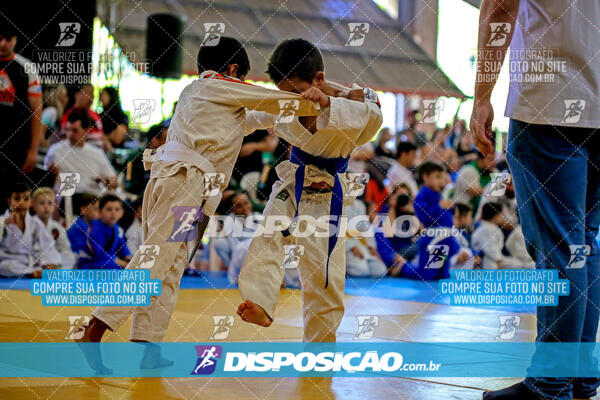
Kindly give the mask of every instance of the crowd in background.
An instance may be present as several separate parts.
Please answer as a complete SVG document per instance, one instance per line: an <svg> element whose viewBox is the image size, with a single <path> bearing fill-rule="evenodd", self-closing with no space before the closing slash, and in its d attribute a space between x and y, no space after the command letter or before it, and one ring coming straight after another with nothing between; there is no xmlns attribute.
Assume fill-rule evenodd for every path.
<svg viewBox="0 0 600 400"><path fill-rule="evenodd" d="M513 268L534 267L527 252L519 224L513 188L502 152L485 156L477 151L464 121L459 119L443 128L421 123L419 110L410 110L405 117L405 128L395 133L384 127L373 141L357 149L352 156L347 172L364 178L364 189L346 210L347 217L363 216L367 223L360 232L347 230L347 275L355 277L380 277L388 275L420 280L444 279L452 268ZM41 268L123 268L141 244L141 200L149 174L143 168L142 155L145 148L157 148L165 143L169 127L169 118L142 133L132 128L120 103L118 90L109 86L99 92L98 110L93 110L94 89L90 84L79 87L70 97L65 86L44 88L41 114L42 126L35 165L9 174L0 245L0 276L15 277L26 275L41 276ZM256 218L263 210L277 176L275 166L289 157L290 145L267 131L257 131L245 138L231 180L218 209L220 215ZM187 271L192 275L206 269L227 269L230 282L235 283L252 235L226 235L206 240ZM71 194L61 195L71 173L80 174ZM33 139L20 130L24 141Z"/></svg>

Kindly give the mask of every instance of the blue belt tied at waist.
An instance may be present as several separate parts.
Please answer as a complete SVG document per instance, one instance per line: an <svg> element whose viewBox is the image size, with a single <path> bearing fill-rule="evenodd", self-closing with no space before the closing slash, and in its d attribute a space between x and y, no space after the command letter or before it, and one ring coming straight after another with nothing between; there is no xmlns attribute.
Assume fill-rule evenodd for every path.
<svg viewBox="0 0 600 400"><path fill-rule="evenodd" d="M330 207L330 215L335 216L334 221L330 221L336 229L336 232L330 233L328 247L328 254L326 266L326 277L325 288L328 288L328 268L331 254L337 242L337 228L343 209L343 200L344 196L341 183L337 174L345 172L348 166L349 157L331 158L318 157L307 153L293 145L289 161L298 165L295 175L295 188L296 210L294 220L298 217L299 206L304 184L305 171L306 165L313 165L318 168L326 171L334 177L334 183Z"/></svg>

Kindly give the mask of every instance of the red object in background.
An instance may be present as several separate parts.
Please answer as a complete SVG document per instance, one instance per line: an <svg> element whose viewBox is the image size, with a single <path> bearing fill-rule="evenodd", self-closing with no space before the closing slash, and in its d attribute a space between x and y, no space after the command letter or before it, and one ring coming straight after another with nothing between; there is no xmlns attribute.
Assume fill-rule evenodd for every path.
<svg viewBox="0 0 600 400"><path fill-rule="evenodd" d="M374 179L370 179L366 187L365 196L365 200L375 203L377 212L380 212L382 207L385 203L390 193L384 186L380 186Z"/></svg>

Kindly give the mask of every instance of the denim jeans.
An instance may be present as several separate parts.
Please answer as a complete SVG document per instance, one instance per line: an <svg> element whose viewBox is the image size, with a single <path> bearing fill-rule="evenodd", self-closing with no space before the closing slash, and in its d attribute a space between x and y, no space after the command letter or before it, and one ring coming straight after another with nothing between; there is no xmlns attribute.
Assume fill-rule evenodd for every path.
<svg viewBox="0 0 600 400"><path fill-rule="evenodd" d="M557 269L561 279L568 279L570 284L570 295L559 297L558 306L537 307L537 342L595 342L598 328L600 300L600 255L596 238L600 221L600 130L582 128L529 124L511 119L508 140L507 159L513 179L520 219L528 251L535 261L537 269ZM524 385L543 398L558 399L585 398L594 396L599 383L598 378L539 378L527 377ZM571 258L571 245L589 245L590 251L582 268L566 268ZM531 361L532 365L551 368L562 365L564 358L559 354L541 354L538 350ZM578 367L597 368L597 361L590 352L581 350L577 358Z"/></svg>

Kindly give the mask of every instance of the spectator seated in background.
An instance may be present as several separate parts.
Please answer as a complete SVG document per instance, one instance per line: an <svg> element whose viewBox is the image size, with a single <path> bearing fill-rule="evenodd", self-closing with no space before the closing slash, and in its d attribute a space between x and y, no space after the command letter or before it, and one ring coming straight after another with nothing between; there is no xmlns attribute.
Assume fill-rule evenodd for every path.
<svg viewBox="0 0 600 400"><path fill-rule="evenodd" d="M168 132L168 126L163 122L150 127L146 134L147 146L143 146L131 154L126 161L127 167L127 172L124 184L127 192L143 197L143 194L148 181L149 181L150 171L146 171L143 164L143 153L146 148L151 149L155 149L165 144Z"/></svg>
<svg viewBox="0 0 600 400"><path fill-rule="evenodd" d="M470 206L466 204L460 203L454 204L454 210L453 225L455 229L461 231L461 237L458 242L464 247L470 247L471 237L472 232L473 228L473 223L472 210Z"/></svg>
<svg viewBox="0 0 600 400"><path fill-rule="evenodd" d="M245 136L234 168L232 174L232 178L239 184L244 176L245 175L252 172L262 172L263 168L263 152L271 153L277 148L278 142L278 138L268 133L268 130L257 130L249 135Z"/></svg>
<svg viewBox="0 0 600 400"><path fill-rule="evenodd" d="M247 218L253 215L252 206L247 194L240 190L228 199L230 206L227 208L231 211L224 220L222 230L217 237L213 239L213 243L215 251L223 263L227 267L229 282L236 283L242 264L233 265L231 261L233 253L242 242L249 241L258 225L260 221L254 220L252 224Z"/></svg>
<svg viewBox="0 0 600 400"><path fill-rule="evenodd" d="M388 185L388 189L391 193L395 187L400 184L403 183L407 185L411 192L411 196L416 196L418 192L418 186L413 174L412 168L414 168L417 148L415 144L411 142L399 142L397 149L396 163L395 161L387 172Z"/></svg>
<svg viewBox="0 0 600 400"><path fill-rule="evenodd" d="M511 257L518 261L520 264L515 268L535 268L535 262L532 258L527 250L527 248L522 230L521 225L517 225L510 233L507 238L505 243L505 247Z"/></svg>
<svg viewBox="0 0 600 400"><path fill-rule="evenodd" d="M35 218L39 220L43 225L54 240L55 246L61 257L61 267L67 269L72 269L75 265L75 258L65 228L58 222L52 218L56 208L55 193L50 187L40 187L33 192L32 197L32 207L35 214Z"/></svg>
<svg viewBox="0 0 600 400"><path fill-rule="evenodd" d="M487 155L477 152L477 160L464 165L459 171L456 181L454 193L452 198L454 203L458 203L469 204L475 212L478 208L480 199L485 187L491 180L490 173L495 171L495 155L493 152Z"/></svg>
<svg viewBox="0 0 600 400"><path fill-rule="evenodd" d="M111 87L105 87L100 94L100 101L103 107L103 111L100 116L105 137L105 138L109 140L105 140L106 150L110 151L114 148L122 147L127 138L128 128L128 116L123 112L119 97L118 89Z"/></svg>
<svg viewBox="0 0 600 400"><path fill-rule="evenodd" d="M42 122L42 131L40 147L43 147L45 151L49 146L61 140L61 129L60 122L63 117L64 109L68 102L68 93L66 88L63 84L55 87L44 87L44 107L41 118Z"/></svg>
<svg viewBox="0 0 600 400"><path fill-rule="evenodd" d="M71 247L71 249L75 255L76 259L88 256L87 236L91 227L91 222L99 217L99 200L93 195L87 193L84 193L74 196L74 203L78 209L80 215L74 223L67 230L67 234Z"/></svg>
<svg viewBox="0 0 600 400"><path fill-rule="evenodd" d="M80 86L78 90L74 95L74 105L70 108L66 110L61 121L61 127L64 128L70 114L75 111L87 114L91 122L89 132L85 139L91 144L101 149L107 150L110 148L108 140L103 133L103 127L100 116L95 112L90 109L94 99L94 87L88 83Z"/></svg>
<svg viewBox="0 0 600 400"><path fill-rule="evenodd" d="M416 231L420 229L420 224L414 215L414 209L413 200L408 187L404 184L400 184L390 196L388 200L388 208L387 223L383 219L383 226L381 226L381 220L379 220L379 226L374 226L375 232L374 234L377 247L377 250L386 266L390 268L403 264L406 260L411 260L418 254L417 240L419 236L410 234L412 229ZM395 225L394 222L400 217L404 218ZM416 223L416 227L410 224ZM368 216L372 217L371 212Z"/></svg>
<svg viewBox="0 0 600 400"><path fill-rule="evenodd" d="M36 278L41 277L41 269L46 268L58 268L61 263L61 256L56 249L54 241L40 220L30 215L29 211L31 204L31 189L25 183L16 183L10 190L10 195L7 200L8 208L0 219L0 276L7 277L20 277L30 275Z"/></svg>
<svg viewBox="0 0 600 400"><path fill-rule="evenodd" d="M88 257L79 257L78 269L117 269L126 267L128 262L131 258L131 254L127 246L124 231L117 223L123 214L122 200L115 195L107 194L101 198L99 203L100 215L99 219L91 221L89 232L87 239Z"/></svg>
<svg viewBox="0 0 600 400"><path fill-rule="evenodd" d="M425 161L419 168L419 175L423 184L415 199L414 204L415 214L425 228L434 227L452 227L453 221L453 205L451 201L442 198L442 191L446 182L446 175L443 167L435 162Z"/></svg>
<svg viewBox="0 0 600 400"><path fill-rule="evenodd" d="M364 232L357 226L355 231L349 228L347 232L346 251L346 275L352 277L371 277L378 278L386 275L387 271L387 266L382 260L378 252L373 230L369 229ZM376 216L375 203L369 202L367 206L360 200L355 199L352 205L346 207L346 213L349 222L352 218L364 217L364 224L370 226Z"/></svg>
<svg viewBox="0 0 600 400"><path fill-rule="evenodd" d="M490 182L484 189L475 218L477 222L481 217L481 212L483 205L492 202L499 204L501 207L501 213L504 220L500 227L507 236L519 223L516 200L513 183L511 177L506 170L503 173L503 177L506 177L506 180L501 182ZM496 189L502 189L501 185L505 185L503 194L502 190L498 191ZM495 195L495 193L502 193L502 194Z"/></svg>
<svg viewBox="0 0 600 400"><path fill-rule="evenodd" d="M127 228L126 233L127 246L131 252L135 252L139 250L139 246L143 244L142 233L142 226L141 222L143 198L138 198L133 202L131 206L134 212L134 218L130 226Z"/></svg>
<svg viewBox="0 0 600 400"><path fill-rule="evenodd" d="M385 145L391 140L392 136L390 132L390 128L385 127L380 130L376 140L376 145L374 150L375 156L393 158L395 157L394 152Z"/></svg>
<svg viewBox="0 0 600 400"><path fill-rule="evenodd" d="M67 139L53 145L49 149L44 162L46 168L56 176L57 186L61 183L59 173L79 173L80 180L74 192L79 193L85 192L100 195L104 190L117 188L117 179L116 174L103 150L86 143L86 138L90 131L92 125L89 116L84 112L77 110L72 112L66 117L64 128Z"/></svg>
<svg viewBox="0 0 600 400"><path fill-rule="evenodd" d="M513 268L522 268L521 260L503 255L502 251L505 239L502 231L500 227L504 222L501 212L501 205L492 202L484 205L482 209L480 225L472 234L472 248L477 252L481 253L482 257L482 267L490 269Z"/></svg>

